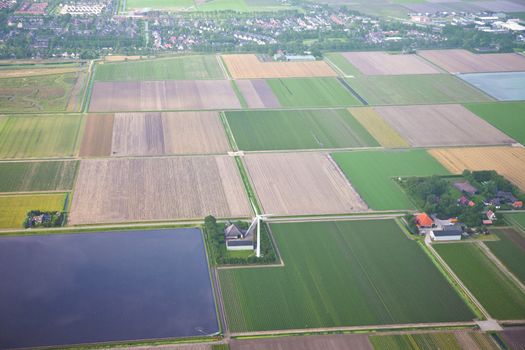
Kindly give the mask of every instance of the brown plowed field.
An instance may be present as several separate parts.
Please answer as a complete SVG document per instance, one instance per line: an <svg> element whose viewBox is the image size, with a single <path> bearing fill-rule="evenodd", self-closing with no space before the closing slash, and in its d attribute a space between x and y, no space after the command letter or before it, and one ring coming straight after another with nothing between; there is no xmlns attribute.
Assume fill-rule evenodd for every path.
<svg viewBox="0 0 525 350"><path fill-rule="evenodd" d="M209 214L219 217L235 217L252 215L241 179L234 158L227 156L197 156L191 157L83 160L81 163L72 204L69 222L74 225L85 224L202 218Z"/></svg>
<svg viewBox="0 0 525 350"><path fill-rule="evenodd" d="M257 194L266 213L285 215L329 214L358 212L365 211L369 209L327 153L298 153L249 154L244 157L248 171L255 187Z"/></svg>
<svg viewBox="0 0 525 350"><path fill-rule="evenodd" d="M451 73L469 73L492 72L525 71L525 57L515 53L479 54L474 54L466 50L456 49L452 50L427 50L419 51L417 54Z"/></svg>
<svg viewBox="0 0 525 350"><path fill-rule="evenodd" d="M113 126L114 118L112 114L108 114L104 115L88 115L79 154L82 157L100 157L109 156L111 151L112 137Z"/></svg>
<svg viewBox="0 0 525 350"><path fill-rule="evenodd" d="M188 154L226 153L230 150L227 138L217 112L153 112L151 113L119 113L115 115L113 138L112 155L117 156L142 155Z"/></svg>
<svg viewBox="0 0 525 350"><path fill-rule="evenodd" d="M261 62L256 55L250 54L234 54L230 55L223 55L222 57L232 78L237 79L281 78L300 77L326 77L337 76L337 74L326 62L322 61L294 62Z"/></svg>
<svg viewBox="0 0 525 350"><path fill-rule="evenodd" d="M233 338L230 344L230 350L321 350L373 350L372 346L369 341L367 335L363 334L339 334L335 335L296 336L265 339L237 340Z"/></svg>
<svg viewBox="0 0 525 350"><path fill-rule="evenodd" d="M411 146L417 147L440 146L485 145L511 144L515 141L488 123L460 105L419 105L417 106L400 106L374 107L375 111L379 113L391 127L395 129Z"/></svg>
<svg viewBox="0 0 525 350"><path fill-rule="evenodd" d="M503 330L505 331L500 332L503 336L503 337L510 349L523 349L525 342L525 327L510 327Z"/></svg>
<svg viewBox="0 0 525 350"><path fill-rule="evenodd" d="M94 83L93 91L89 110L94 112L159 110L172 109L232 109L241 107L229 81L225 80L199 80L197 81L158 81L104 82L98 81Z"/></svg>
<svg viewBox="0 0 525 350"><path fill-rule="evenodd" d="M438 74L440 71L420 57L413 54L390 54L383 52L348 52L342 54L347 60L364 74L369 75L399 75L422 74Z"/></svg>
<svg viewBox="0 0 525 350"><path fill-rule="evenodd" d="M476 170L494 170L504 176L515 184L523 191L525 191L525 148L511 147L484 147L482 148L459 148L437 149L429 150L430 154L443 164L447 169L453 173L461 174L466 169L473 171Z"/></svg>
<svg viewBox="0 0 525 350"><path fill-rule="evenodd" d="M281 106L280 103L268 84L265 79L257 79L253 80L241 80L235 81L245 99L247 103L249 108L277 108Z"/></svg>

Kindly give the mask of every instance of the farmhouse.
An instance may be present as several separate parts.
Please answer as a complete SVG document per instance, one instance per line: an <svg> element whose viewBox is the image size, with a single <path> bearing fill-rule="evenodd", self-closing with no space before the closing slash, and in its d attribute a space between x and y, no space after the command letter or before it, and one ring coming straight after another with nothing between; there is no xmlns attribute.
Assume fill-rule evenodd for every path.
<svg viewBox="0 0 525 350"><path fill-rule="evenodd" d="M239 226L233 223L227 223L226 227L224 231L225 239L227 250L254 250L253 235L253 230L251 231L240 228Z"/></svg>
<svg viewBox="0 0 525 350"><path fill-rule="evenodd" d="M451 241L460 240L463 233L463 228L458 224L452 225L442 226L441 229L435 229L430 231L430 236L433 241Z"/></svg>
<svg viewBox="0 0 525 350"><path fill-rule="evenodd" d="M415 220L418 227L418 228L422 229L423 228L432 228L434 224L432 218L425 213L418 214Z"/></svg>

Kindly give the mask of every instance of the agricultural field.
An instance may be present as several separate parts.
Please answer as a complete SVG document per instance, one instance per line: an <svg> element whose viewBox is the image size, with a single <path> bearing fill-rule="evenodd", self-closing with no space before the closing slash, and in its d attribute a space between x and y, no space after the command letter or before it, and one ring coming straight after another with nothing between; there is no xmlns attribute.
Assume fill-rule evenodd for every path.
<svg viewBox="0 0 525 350"><path fill-rule="evenodd" d="M36 112L59 111L67 111L70 98L74 100L73 91L80 93L76 87L77 80L80 73L65 73L61 74L55 74L32 76L5 78L0 79L0 112Z"/></svg>
<svg viewBox="0 0 525 350"><path fill-rule="evenodd" d="M117 113L114 118L112 148L111 155L116 156L143 155L186 154L225 153L229 151L229 143L217 112L165 112L163 113Z"/></svg>
<svg viewBox="0 0 525 350"><path fill-rule="evenodd" d="M234 339L230 342L230 349L234 350L317 350L321 349L326 350L338 350L342 349L363 350L373 350L366 334L335 334L333 335L317 335L299 336L279 337L275 338L238 340Z"/></svg>
<svg viewBox="0 0 525 350"><path fill-rule="evenodd" d="M246 101L249 108L276 108L281 106L277 98L274 94L269 85L267 81L263 79L254 79L250 80L240 80L234 81Z"/></svg>
<svg viewBox="0 0 525 350"><path fill-rule="evenodd" d="M525 71L525 57L516 53L478 54L474 54L466 50L458 49L453 50L426 50L418 51L418 55L442 68L448 72L453 74L462 73L506 72Z"/></svg>
<svg viewBox="0 0 525 350"><path fill-rule="evenodd" d="M434 159L423 149L416 150L376 151L357 151L332 153L332 157L336 162L360 195L370 208L376 210L390 210L415 209L415 205L395 181L396 177L443 175L450 174L441 164Z"/></svg>
<svg viewBox="0 0 525 350"><path fill-rule="evenodd" d="M220 270L219 274L229 326L232 332L302 328L430 322L463 321L473 320L474 315L416 242L408 239L393 220L294 223L270 225L284 261L284 267Z"/></svg>
<svg viewBox="0 0 525 350"><path fill-rule="evenodd" d="M81 144L79 154L82 157L100 157L109 156L111 153L111 149L113 130L114 118L113 114L93 114L87 116Z"/></svg>
<svg viewBox="0 0 525 350"><path fill-rule="evenodd" d="M283 107L341 107L356 106L362 104L335 78L298 78L296 79L271 79L267 82Z"/></svg>
<svg viewBox="0 0 525 350"><path fill-rule="evenodd" d="M485 73L465 74L459 75L459 77L482 91L500 101L504 101L525 100L525 72L511 72L509 73Z"/></svg>
<svg viewBox="0 0 525 350"><path fill-rule="evenodd" d="M494 170L511 181L523 191L525 191L525 149L516 147L484 147L482 148L458 148L436 149L429 150L430 154L436 158L445 167L452 173L456 174L460 174L466 169L473 171L478 170Z"/></svg>
<svg viewBox="0 0 525 350"><path fill-rule="evenodd" d="M222 58L229 72L230 76L234 79L257 79L278 78L323 77L335 77L337 74L326 62L322 61L295 62L277 62L273 61L267 62L262 62L255 54L233 54L231 55L222 55Z"/></svg>
<svg viewBox="0 0 525 350"><path fill-rule="evenodd" d="M135 222L149 220L169 220L199 218L209 215L220 217L248 217L251 212L243 185L234 158L226 156L196 156L190 157L120 159L97 159L81 161L72 204L69 223L73 225L96 223L125 222Z"/></svg>
<svg viewBox="0 0 525 350"><path fill-rule="evenodd" d="M489 335L481 332L476 332L456 331L458 332L438 333L429 333L389 335L375 335L368 337L373 346L373 350L435 350L440 349L455 350L459 350L463 349L468 350L498 350L499 348L491 339Z"/></svg>
<svg viewBox="0 0 525 350"><path fill-rule="evenodd" d="M525 213L521 212L518 212L514 213L510 213L505 216L505 219L513 225L519 228L524 232L525 232Z"/></svg>
<svg viewBox="0 0 525 350"><path fill-rule="evenodd" d="M495 266L476 244L472 243L466 243L464 244L435 244L434 247L439 254L488 312L494 318L500 320L525 319L525 294Z"/></svg>
<svg viewBox="0 0 525 350"><path fill-rule="evenodd" d="M503 102L501 103L490 103L470 104L466 104L465 107L494 126L513 138L520 143L525 144L525 102Z"/></svg>
<svg viewBox="0 0 525 350"><path fill-rule="evenodd" d="M46 75L54 75L70 73L74 73L78 71L80 66L74 63L72 64L53 64L37 65L25 66L9 65L0 67L0 79L9 78L13 78L28 77Z"/></svg>
<svg viewBox="0 0 525 350"><path fill-rule="evenodd" d="M20 158L43 157L68 157L75 156L78 148L77 141L80 131L82 123L82 116L76 115L66 115L38 116L32 115L30 116L0 116L0 158Z"/></svg>
<svg viewBox="0 0 525 350"><path fill-rule="evenodd" d="M130 10L147 8L161 10L182 10L194 7L195 4L193 0L175 0L177 1L169 0L126 0L126 10Z"/></svg>
<svg viewBox="0 0 525 350"><path fill-rule="evenodd" d="M479 102L492 101L492 98L482 93L460 79L448 74L438 74L432 75L429 74L425 75L376 76L356 76L353 78L346 78L347 82L355 91L371 105L428 104L475 102Z"/></svg>
<svg viewBox="0 0 525 350"><path fill-rule="evenodd" d="M510 349L518 349L525 344L525 327L509 327L498 333L503 336L503 338Z"/></svg>
<svg viewBox="0 0 525 350"><path fill-rule="evenodd" d="M340 54L344 57L363 74L368 75L401 75L424 74L438 74L440 71L420 57L412 54L391 54L384 52L348 52Z"/></svg>
<svg viewBox="0 0 525 350"><path fill-rule="evenodd" d="M361 126L347 110L321 110L270 111L242 111L227 112L226 116L236 142L239 148L244 151L269 150L304 149L345 148L371 146L379 146L372 136Z"/></svg>
<svg viewBox="0 0 525 350"><path fill-rule="evenodd" d="M503 228L499 229L494 229L490 231L500 239L497 241L486 241L484 243L501 262L523 283L525 284L525 233L512 228Z"/></svg>
<svg viewBox="0 0 525 350"><path fill-rule="evenodd" d="M367 129L367 130L382 146L390 148L400 148L409 147L409 144L401 136L397 131L390 127L380 115L371 107L357 107L353 108L349 108L349 111L357 121Z"/></svg>
<svg viewBox="0 0 525 350"><path fill-rule="evenodd" d="M249 154L244 157L247 169L264 212L279 215L306 215L348 213L365 211L369 209L327 153L318 153L304 152L302 153L287 153Z"/></svg>
<svg viewBox="0 0 525 350"><path fill-rule="evenodd" d="M224 79L224 76L217 60L217 57L213 55L195 55L193 56L187 56L149 60L141 60L112 63L99 64L96 69L95 80L100 81L140 81L163 80L203 80Z"/></svg>
<svg viewBox="0 0 525 350"><path fill-rule="evenodd" d="M104 82L98 81L94 83L89 111L93 112L128 111L143 111L185 109L229 109L240 108L241 106L229 81L225 80L213 80L173 81L140 81L118 82Z"/></svg>
<svg viewBox="0 0 525 350"><path fill-rule="evenodd" d="M444 146L471 145L485 145L512 144L516 142L488 123L460 105L422 105L420 106L398 106L374 107L375 111L412 146L417 147Z"/></svg>
<svg viewBox="0 0 525 350"><path fill-rule="evenodd" d="M40 191L68 191L72 189L78 165L78 161L36 161L34 162L0 162L0 192L17 192Z"/></svg>
<svg viewBox="0 0 525 350"><path fill-rule="evenodd" d="M53 211L62 211L63 209L66 196L62 193L56 193L54 194L17 195L0 195L0 228L22 228L24 220L28 212L32 210Z"/></svg>

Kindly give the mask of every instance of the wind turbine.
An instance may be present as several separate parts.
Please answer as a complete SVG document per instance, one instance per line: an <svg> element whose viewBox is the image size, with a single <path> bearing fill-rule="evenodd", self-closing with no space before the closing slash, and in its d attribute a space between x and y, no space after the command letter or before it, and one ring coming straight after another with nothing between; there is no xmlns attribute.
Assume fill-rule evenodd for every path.
<svg viewBox="0 0 525 350"><path fill-rule="evenodd" d="M273 214L257 214L256 212L256 216L249 227L247 231L248 235L253 229L256 224L257 228L257 232L256 253L256 257L258 258L261 256L260 251L260 232L261 224L262 220L267 218L268 217L273 216Z"/></svg>

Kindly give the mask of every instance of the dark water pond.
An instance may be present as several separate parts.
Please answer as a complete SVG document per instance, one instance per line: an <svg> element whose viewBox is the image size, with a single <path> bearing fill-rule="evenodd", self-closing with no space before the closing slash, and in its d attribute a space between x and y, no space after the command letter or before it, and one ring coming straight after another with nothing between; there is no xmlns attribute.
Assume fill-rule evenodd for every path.
<svg viewBox="0 0 525 350"><path fill-rule="evenodd" d="M201 232L197 229L177 229L173 230L158 230L9 237L0 238L0 349L12 348L113 341L195 336L218 333L218 322Z"/></svg>

